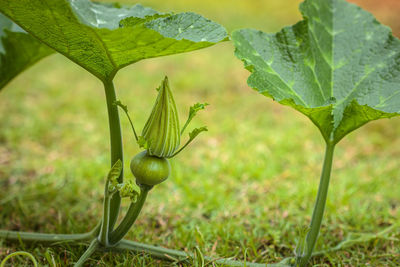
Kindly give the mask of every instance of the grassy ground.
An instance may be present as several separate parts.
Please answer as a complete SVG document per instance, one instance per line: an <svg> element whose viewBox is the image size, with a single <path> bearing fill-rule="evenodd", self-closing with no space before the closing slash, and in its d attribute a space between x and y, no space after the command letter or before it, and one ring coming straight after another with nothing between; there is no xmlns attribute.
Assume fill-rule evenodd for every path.
<svg viewBox="0 0 400 267"><path fill-rule="evenodd" d="M124 69L117 75L116 84L119 98L129 106L137 128L141 129L152 106L158 85L165 73L170 77L181 119L186 118L187 110L192 103L204 101L211 103L206 112L200 113L192 126L208 125L209 131L198 138L190 148L173 160L173 173L169 180L152 190L144 210L128 238L162 246L190 251L197 245L209 256L242 259L247 255L247 260L271 263L292 255L299 227L308 225L317 189L324 148L322 139L316 127L299 113L279 105L249 89L246 84L247 71L242 68L242 63L233 57L233 47L229 42L212 48L187 54L144 61ZM100 219L104 180L109 165L108 128L104 95L100 82L61 56L55 55L44 60L13 81L0 95L0 229L65 233L76 233L90 230ZM349 233L378 232L400 220L400 118L374 122L351 134L338 145L325 217L317 247L318 251L333 246L344 239ZM164 10L194 10L225 24L230 29L241 27L254 27L266 30L276 30L280 27L298 20L296 1L245 1L210 1L209 5L194 0L186 9L187 1L154 1L142 2ZM400 266L400 229L396 228L388 235L392 240L377 239L313 259L315 266ZM38 244L14 244L0 241L0 258L13 251L24 249L33 253L45 266L68 266L78 259L85 246L71 247L65 244L48 248ZM89 264L99 266L170 266L170 263L131 253L94 254ZM130 158L139 151L134 142L126 119L122 116L126 159ZM28 262L16 259L13 266L24 266ZM132 178L128 171L125 177Z"/></svg>

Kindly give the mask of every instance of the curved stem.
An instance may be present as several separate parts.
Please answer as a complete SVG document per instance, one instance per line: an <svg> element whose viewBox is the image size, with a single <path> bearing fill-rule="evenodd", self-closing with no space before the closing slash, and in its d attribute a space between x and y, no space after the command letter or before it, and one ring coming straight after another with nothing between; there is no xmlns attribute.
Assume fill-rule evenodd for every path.
<svg viewBox="0 0 400 267"><path fill-rule="evenodd" d="M95 237L98 233L100 229L100 224L98 224L93 230L87 233L75 234L58 234L38 233L28 232L10 231L0 230L0 239L2 238L12 240L19 240L31 242L48 242L53 243L60 242L83 241L90 240Z"/></svg>
<svg viewBox="0 0 400 267"><path fill-rule="evenodd" d="M32 254L24 251L18 251L13 253L12 253L4 258L0 264L0 267L5 267L6 262L13 257L18 256L25 256L29 257L29 258L32 262L34 266L35 267L39 266L36 260Z"/></svg>
<svg viewBox="0 0 400 267"><path fill-rule="evenodd" d="M122 135L119 115L118 108L119 107L113 104L116 100L116 95L114 87L112 80L107 80L109 81L104 81L104 84L107 106L109 122L110 137L111 151L111 167L120 159L123 163L123 152ZM121 198L118 191L112 197L110 202L109 227L110 232L112 230L117 220L120 206ZM117 182L122 183L123 181L123 169ZM107 193L109 181L107 181L105 187L105 194Z"/></svg>
<svg viewBox="0 0 400 267"><path fill-rule="evenodd" d="M141 191L140 195L135 203L131 203L131 204L125 216L118 227L110 234L109 239L109 243L111 244L115 244L117 243L124 237L131 227L136 220L141 211L145 201L148 193L151 188L146 186L141 186Z"/></svg>
<svg viewBox="0 0 400 267"><path fill-rule="evenodd" d="M179 154L182 150L186 148L194 139L190 138L182 147L171 156L168 158L172 158Z"/></svg>
<svg viewBox="0 0 400 267"><path fill-rule="evenodd" d="M327 196L330 179L335 144L327 142L325 156L320 181L318 192L310 226L310 229L306 237L306 249L304 253L300 259L299 266L302 267L306 266L312 255L313 250L315 246L318 236L324 212Z"/></svg>
<svg viewBox="0 0 400 267"><path fill-rule="evenodd" d="M95 237L95 240L94 238L85 252L80 258L74 265L74 267L79 267L83 266L83 265L88 258L96 251L99 246L99 243L97 239Z"/></svg>
<svg viewBox="0 0 400 267"><path fill-rule="evenodd" d="M133 124L133 122L130 116L126 105L124 105L120 102L118 100L115 104L121 108L124 112L128 119L131 126L132 131L133 131L136 142L138 141L138 136L136 132L135 128Z"/></svg>

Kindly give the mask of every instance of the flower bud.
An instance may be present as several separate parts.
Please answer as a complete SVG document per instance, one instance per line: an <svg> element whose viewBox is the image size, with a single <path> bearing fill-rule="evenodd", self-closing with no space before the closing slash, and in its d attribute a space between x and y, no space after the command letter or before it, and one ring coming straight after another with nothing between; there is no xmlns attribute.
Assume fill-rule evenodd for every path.
<svg viewBox="0 0 400 267"><path fill-rule="evenodd" d="M158 90L158 95L150 116L145 125L142 132L142 136L145 140L147 144L147 150L149 155L164 158L172 156L179 147L180 143L180 133L178 113L172 93L169 87L168 79L166 76Z"/></svg>

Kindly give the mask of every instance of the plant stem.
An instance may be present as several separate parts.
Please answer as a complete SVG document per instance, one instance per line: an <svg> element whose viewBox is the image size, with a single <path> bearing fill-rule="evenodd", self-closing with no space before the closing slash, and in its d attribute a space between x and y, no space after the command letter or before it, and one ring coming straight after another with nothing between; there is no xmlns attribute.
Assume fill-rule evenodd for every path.
<svg viewBox="0 0 400 267"><path fill-rule="evenodd" d="M170 249L127 240L121 240L115 247L103 248L105 247L100 247L97 241L96 249L105 251L124 250L128 250L138 252L145 252L154 257L170 261L176 259L180 261L185 261L193 257L193 254L182 251ZM34 241L48 243L83 241L92 240L92 244L94 242L93 238L97 236L100 225L99 223L96 233L95 228L92 232L81 234L49 234L33 233L9 231L0 231L0 238L4 238L13 240ZM210 257L204 257L208 261L212 261L216 263L232 266L244 266L243 262L226 259L213 259ZM245 266L255 267L267 266L264 264L251 263L247 262ZM266 265L269 266L274 266L272 265Z"/></svg>
<svg viewBox="0 0 400 267"><path fill-rule="evenodd" d="M105 193L103 208L103 214L101 227L99 235L99 241L102 245L107 247L109 245L108 234L109 236L109 231L110 211L110 203L112 195L110 196L108 189Z"/></svg>
<svg viewBox="0 0 400 267"><path fill-rule="evenodd" d="M74 267L79 267L83 266L83 265L88 258L96 251L99 246L99 243L96 237L95 240L94 238L85 252L75 264Z"/></svg>
<svg viewBox="0 0 400 267"><path fill-rule="evenodd" d="M335 144L327 141L325 156L320 181L317 197L313 212L309 231L306 237L306 242L307 248L304 255L300 258L299 266L302 267L306 266L312 255L313 250L315 246L318 236L324 212L327 196L332 166Z"/></svg>
<svg viewBox="0 0 400 267"><path fill-rule="evenodd" d="M118 102L116 102L119 107L121 107L121 108L124 112L128 119L131 126L131 128L134 134L134 136L137 142L138 140L138 136L136 132L135 128L133 124L133 122L128 112L127 106L122 104L123 103L116 101Z"/></svg>
<svg viewBox="0 0 400 267"><path fill-rule="evenodd" d="M126 234L128 232L140 213L140 211L141 211L145 201L148 193L151 188L152 187L145 186L141 186L141 191L139 196L136 202L131 204L125 216L118 227L110 234L109 239L109 243L111 244L115 244L119 242Z"/></svg>
<svg viewBox="0 0 400 267"><path fill-rule="evenodd" d="M171 156L168 158L172 158L179 154L182 150L186 148L194 139L190 138L182 147Z"/></svg>
<svg viewBox="0 0 400 267"><path fill-rule="evenodd" d="M0 230L0 238L12 240L20 240L32 242L48 242L53 243L60 242L83 241L90 240L95 237L98 233L100 228L100 224L98 224L91 232L78 234L58 234L36 233L28 232L10 231Z"/></svg>
<svg viewBox="0 0 400 267"><path fill-rule="evenodd" d="M32 262L34 266L34 267L38 267L38 264L36 260L32 254L24 251L18 251L13 253L12 253L7 256L1 261L0 266L1 267L5 267L6 262L13 257L18 256L24 256L29 257L29 258Z"/></svg>
<svg viewBox="0 0 400 267"><path fill-rule="evenodd" d="M116 100L116 95L113 83L111 79L104 81L104 85L107 105L109 124L110 137L111 151L111 168L119 159L123 164L123 152L122 135L119 115L118 108L119 107L113 104ZM118 217L121 199L119 192L116 192L112 197L110 202L109 215L109 231L112 231ZM118 178L118 182L121 183L123 182L123 169L122 169L120 177ZM109 181L107 181L105 187L105 193L108 189Z"/></svg>
<svg viewBox="0 0 400 267"><path fill-rule="evenodd" d="M116 245L115 249L128 250L138 252L145 252L156 258L162 259L170 261L188 262L191 258L195 257L193 253L169 249L161 247L145 244L127 240L121 240L121 242ZM246 262L246 265L244 262L227 259L221 259L223 258L215 259L205 256L204 259L210 262L213 262L219 264L231 266L238 266L259 267L263 267L267 266L266 264L254 263Z"/></svg>

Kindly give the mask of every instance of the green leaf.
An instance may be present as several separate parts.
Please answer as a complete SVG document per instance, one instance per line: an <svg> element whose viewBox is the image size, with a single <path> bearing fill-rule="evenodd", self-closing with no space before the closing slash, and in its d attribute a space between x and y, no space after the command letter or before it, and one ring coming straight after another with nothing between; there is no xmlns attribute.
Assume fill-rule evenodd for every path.
<svg viewBox="0 0 400 267"><path fill-rule="evenodd" d="M206 103L197 103L190 107L189 112L188 118L183 127L181 131L181 135L183 134L186 128L194 117L195 117L198 111L206 109L204 108L210 104Z"/></svg>
<svg viewBox="0 0 400 267"><path fill-rule="evenodd" d="M116 187L118 184L118 179L121 174L122 170L122 162L119 158L119 160L115 162L115 163L110 170L107 178L110 182L113 187Z"/></svg>
<svg viewBox="0 0 400 267"><path fill-rule="evenodd" d="M133 27L142 23L150 22L151 21L158 18L167 17L173 15L171 14L156 14L152 15L147 15L143 18L137 17L129 17L120 21L119 23L119 27Z"/></svg>
<svg viewBox="0 0 400 267"><path fill-rule="evenodd" d="M350 132L373 120L400 115L400 41L393 36L389 28L380 24L371 14L354 5L342 0L307 0L299 6L304 20L275 34L268 34L257 30L247 29L235 31L232 36L236 50L235 55L244 62L247 69L252 72L248 80L248 84L263 94L285 105L291 106L309 117L320 130L326 141L336 143Z"/></svg>
<svg viewBox="0 0 400 267"><path fill-rule="evenodd" d="M227 39L227 32L222 26L194 13L162 14L152 9L137 5L130 7L120 7L82 0L1 0L0 5L0 11L38 39L83 67L103 81L112 78L118 70L125 66L144 59L191 51L210 46Z"/></svg>
<svg viewBox="0 0 400 267"><path fill-rule="evenodd" d="M1 37L0 46L0 90L17 75L44 57L53 53L54 51L45 45L39 42L2 14L0 14L0 39Z"/></svg>
<svg viewBox="0 0 400 267"><path fill-rule="evenodd" d="M190 141L194 140L201 132L208 131L208 128L205 126L197 128L196 128L192 130L189 134L190 139L188 140Z"/></svg>
<svg viewBox="0 0 400 267"><path fill-rule="evenodd" d="M139 194L132 182L133 181L129 181L122 184L118 184L118 189L122 198L128 197L132 200L131 201L135 203Z"/></svg>

